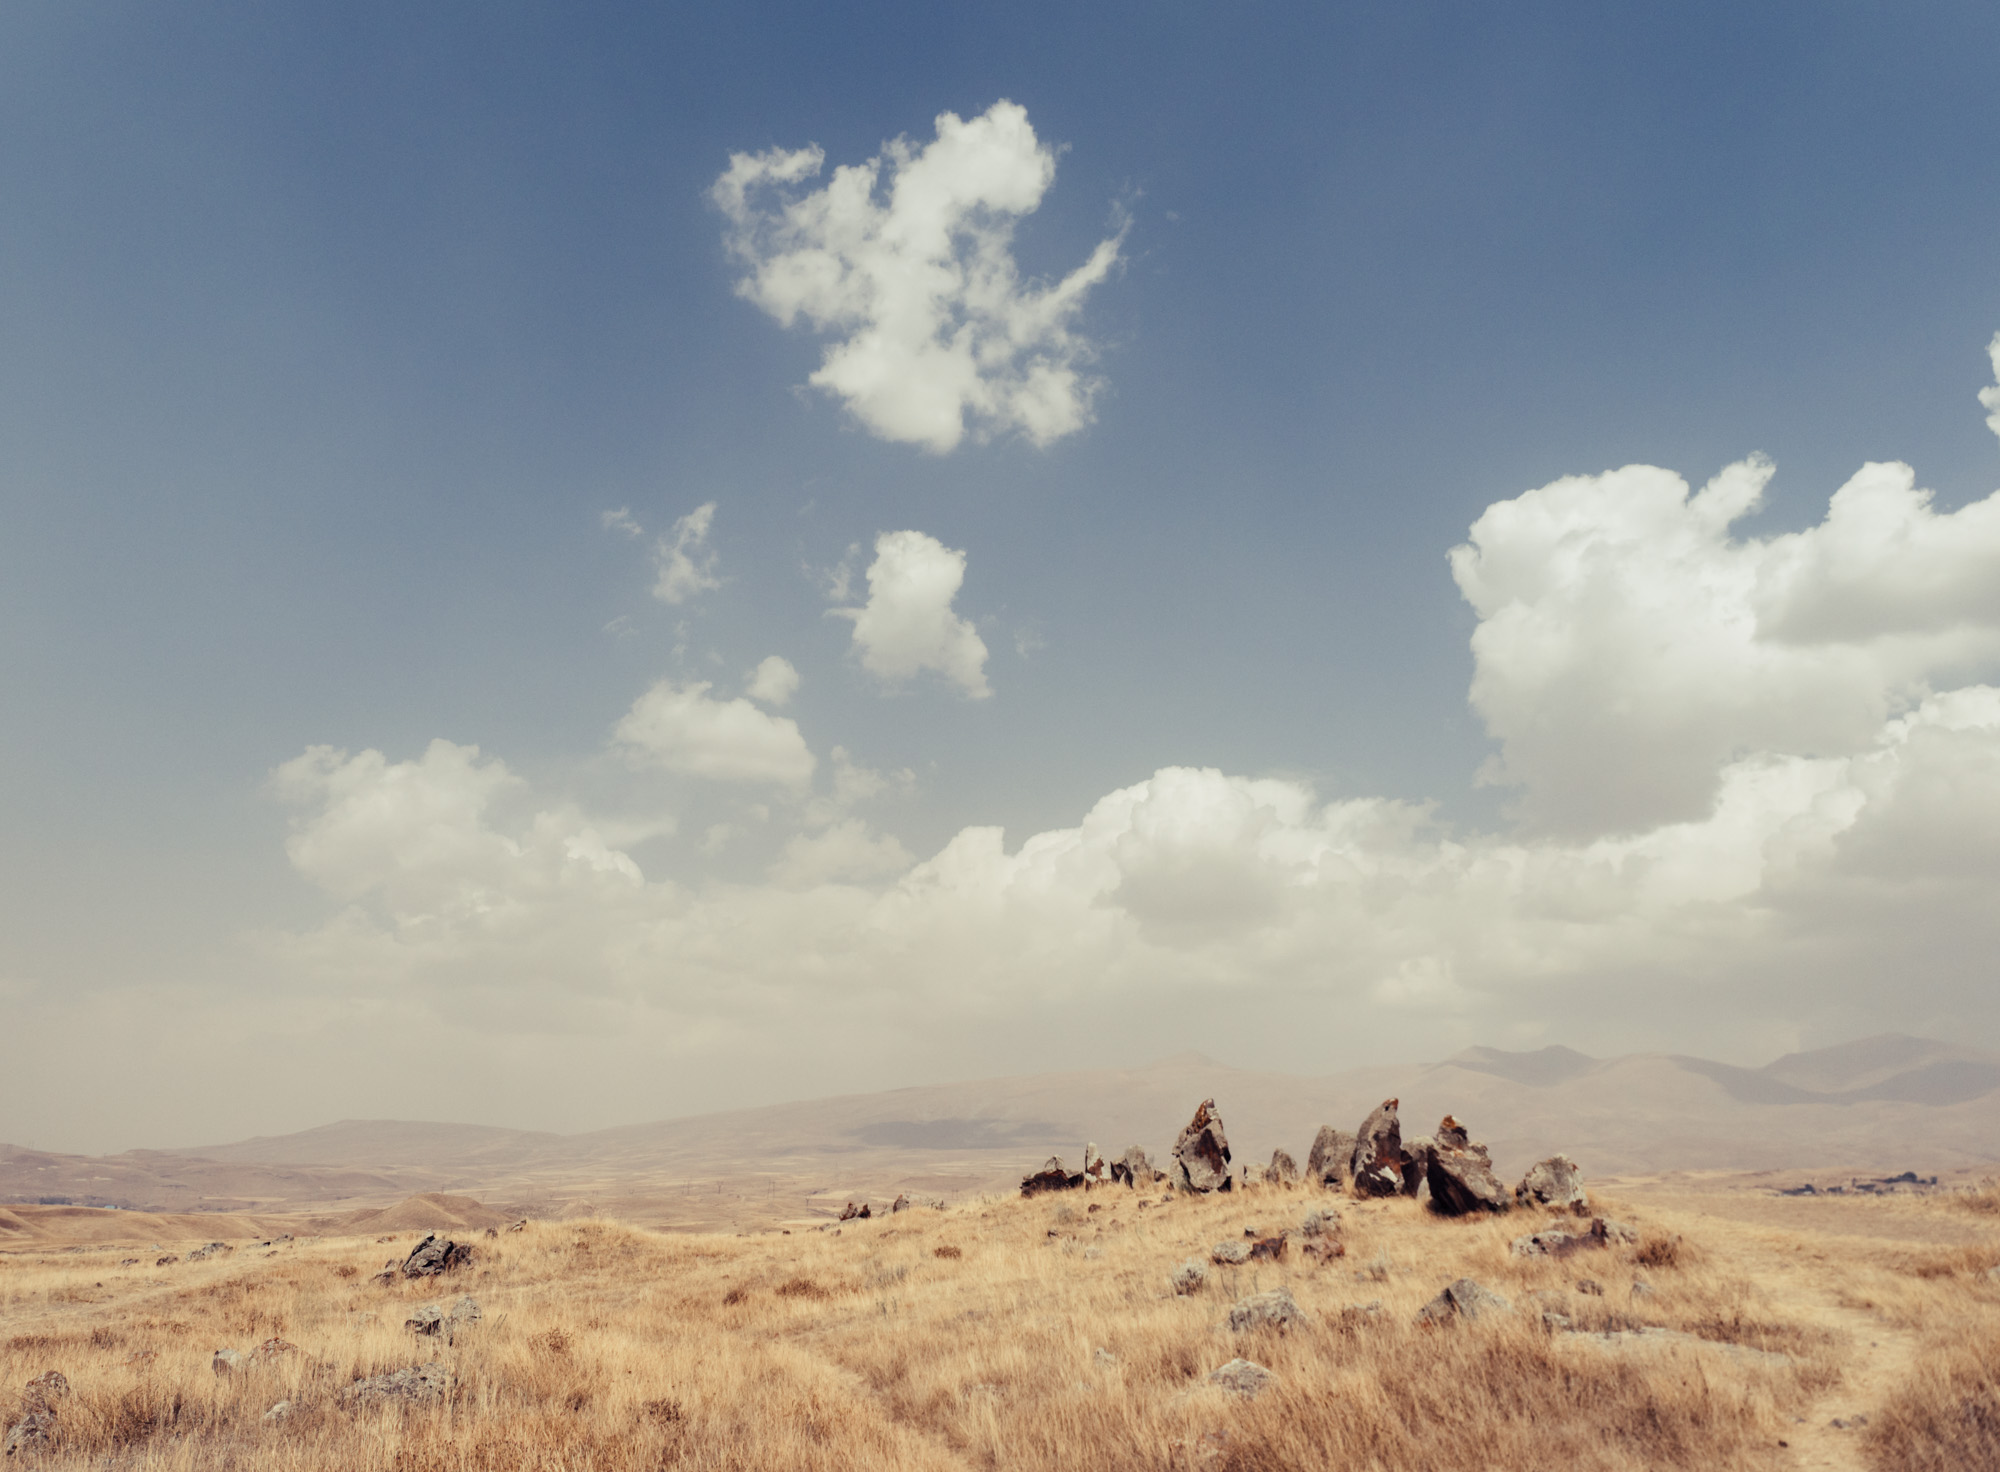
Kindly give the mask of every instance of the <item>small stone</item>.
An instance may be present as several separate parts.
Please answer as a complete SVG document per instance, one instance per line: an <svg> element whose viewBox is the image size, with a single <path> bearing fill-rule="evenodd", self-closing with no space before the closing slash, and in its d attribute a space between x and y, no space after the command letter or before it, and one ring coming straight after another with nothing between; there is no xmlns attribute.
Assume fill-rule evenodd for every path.
<svg viewBox="0 0 2000 1472"><path fill-rule="evenodd" d="M391 1400L404 1400L419 1403L437 1402L443 1399L450 1385L449 1369L441 1362L433 1361L426 1364L396 1370L355 1382L341 1393L341 1399L352 1405L378 1404Z"/></svg>
<svg viewBox="0 0 2000 1472"><path fill-rule="evenodd" d="M1635 1279L1630 1290L1630 1295L1635 1298L1651 1297L1656 1295L1656 1290L1650 1283L1642 1279Z"/></svg>
<svg viewBox="0 0 2000 1472"><path fill-rule="evenodd" d="M1470 1278L1461 1278L1448 1286L1434 1299L1419 1311L1417 1322L1421 1324L1444 1324L1459 1318L1476 1320L1483 1316L1497 1316L1511 1314L1513 1310L1508 1300Z"/></svg>
<svg viewBox="0 0 2000 1472"><path fill-rule="evenodd" d="M1318 1238L1335 1234L1341 1219L1338 1211L1330 1209L1316 1209L1306 1213L1302 1223L1301 1232L1308 1238Z"/></svg>
<svg viewBox="0 0 2000 1472"><path fill-rule="evenodd" d="M1591 1296L1603 1296L1604 1292L1602 1284L1595 1280L1587 1279L1580 1279L1575 1284L1576 1290L1580 1293Z"/></svg>
<svg viewBox="0 0 2000 1472"><path fill-rule="evenodd" d="M1231 1360L1210 1373L1208 1381L1232 1393L1253 1398L1275 1380L1274 1373L1259 1364L1238 1357Z"/></svg>
<svg viewBox="0 0 2000 1472"><path fill-rule="evenodd" d="M223 1348L215 1351L212 1357L211 1365L213 1373L218 1376L224 1376L235 1372L245 1366L245 1356L239 1351L233 1348Z"/></svg>
<svg viewBox="0 0 2000 1472"><path fill-rule="evenodd" d="M528 1224L528 1219L522 1218L509 1225L505 1230L509 1233L516 1233L523 1232L526 1228Z"/></svg>
<svg viewBox="0 0 2000 1472"><path fill-rule="evenodd" d="M1210 1260L1217 1265L1239 1265L1249 1261L1251 1254L1250 1244L1239 1240L1226 1240L1214 1244L1210 1251Z"/></svg>
<svg viewBox="0 0 2000 1472"><path fill-rule="evenodd" d="M253 1363L269 1363L286 1355L297 1352L298 1346L276 1336L265 1341L252 1351L249 1357Z"/></svg>
<svg viewBox="0 0 2000 1472"><path fill-rule="evenodd" d="M1244 1297L1231 1308L1228 1319L1230 1330L1241 1333L1264 1329L1286 1330L1306 1322L1306 1316L1287 1289L1280 1288Z"/></svg>
<svg viewBox="0 0 2000 1472"><path fill-rule="evenodd" d="M1104 1256L1102 1247L1092 1246L1085 1249L1083 1255L1086 1260L1098 1260Z"/></svg>
<svg viewBox="0 0 2000 1472"><path fill-rule="evenodd" d="M1106 1348L1100 1347L1093 1350L1093 1362L1101 1368L1108 1368L1117 1366L1120 1362L1118 1356Z"/></svg>
<svg viewBox="0 0 2000 1472"><path fill-rule="evenodd" d="M266 1423L274 1423L281 1422L289 1418L292 1412L292 1402L288 1400L280 1400L271 1406L263 1415L262 1420Z"/></svg>
<svg viewBox="0 0 2000 1472"><path fill-rule="evenodd" d="M1208 1274L1208 1267L1191 1258L1176 1268L1171 1276L1171 1283L1176 1295L1185 1296L1198 1292L1205 1284Z"/></svg>

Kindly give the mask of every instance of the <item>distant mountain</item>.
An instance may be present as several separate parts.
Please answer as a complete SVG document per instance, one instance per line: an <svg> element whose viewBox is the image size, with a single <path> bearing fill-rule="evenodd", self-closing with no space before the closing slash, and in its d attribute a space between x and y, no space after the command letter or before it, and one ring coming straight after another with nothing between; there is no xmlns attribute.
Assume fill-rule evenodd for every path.
<svg viewBox="0 0 2000 1472"><path fill-rule="evenodd" d="M1320 1078L1230 1068L1196 1053L1141 1067L997 1078L731 1111L566 1136L465 1125L361 1120L190 1151L79 1158L0 1146L0 1201L62 1201L174 1211L356 1211L441 1192L546 1214L592 1208L683 1221L727 1221L713 1196L789 1195L801 1199L872 1189L941 1193L1002 1188L1052 1153L1078 1164L1087 1141L1115 1153L1136 1142L1161 1159L1198 1101L1216 1099L1239 1162L1263 1162L1280 1146L1302 1161L1320 1124L1351 1128L1384 1097L1400 1097L1406 1134L1427 1134L1447 1111L1468 1123L1506 1176L1556 1149L1568 1152L1594 1177L1688 1170L1849 1169L1886 1172L1947 1170L2000 1160L2000 1055L1934 1040L1889 1035L1792 1055L1755 1070L1667 1053L1597 1059L1561 1046L1522 1052L1473 1047L1435 1064L1359 1069Z"/></svg>

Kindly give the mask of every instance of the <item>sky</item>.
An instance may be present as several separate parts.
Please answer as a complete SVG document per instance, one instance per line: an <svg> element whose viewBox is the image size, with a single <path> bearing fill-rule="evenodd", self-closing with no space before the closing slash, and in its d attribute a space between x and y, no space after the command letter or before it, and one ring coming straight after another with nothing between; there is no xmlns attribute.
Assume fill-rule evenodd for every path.
<svg viewBox="0 0 2000 1472"><path fill-rule="evenodd" d="M65 1151L189 1145L371 1116L567 1130L950 1079L1143 1063L1190 1049L1242 1066L1319 1073L1487 1046L1688 1051L1745 1063L1891 1029L2000 1048L2000 167L1990 123L2000 16L1990 5L853 5L17 3L0 12L0 1017L0 1140Z"/></svg>

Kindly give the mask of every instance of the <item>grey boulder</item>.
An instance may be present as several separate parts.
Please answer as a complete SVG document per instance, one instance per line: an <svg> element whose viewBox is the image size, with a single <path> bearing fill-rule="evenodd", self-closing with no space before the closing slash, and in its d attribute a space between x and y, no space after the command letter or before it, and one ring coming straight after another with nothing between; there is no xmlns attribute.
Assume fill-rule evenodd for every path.
<svg viewBox="0 0 2000 1472"><path fill-rule="evenodd" d="M1229 1327L1233 1332L1242 1333L1266 1329L1286 1330L1305 1323L1306 1316L1287 1289L1279 1288L1245 1297L1232 1306L1228 1317Z"/></svg>
<svg viewBox="0 0 2000 1472"><path fill-rule="evenodd" d="M1215 1100L1204 1100L1178 1138L1173 1151L1175 1183L1188 1190L1206 1194L1231 1189L1230 1161L1231 1154L1222 1121L1215 1111Z"/></svg>
<svg viewBox="0 0 2000 1472"><path fill-rule="evenodd" d="M1444 1215L1459 1216L1482 1212L1504 1212L1512 1206L1512 1198L1493 1171L1486 1146L1470 1139L1467 1130L1449 1114L1442 1121L1434 1141L1425 1152L1425 1178L1429 1185L1432 1210Z"/></svg>
<svg viewBox="0 0 2000 1472"><path fill-rule="evenodd" d="M1310 1150L1305 1170L1305 1179L1309 1184L1339 1189L1345 1188L1351 1178L1355 1141L1354 1134L1327 1126L1320 1126Z"/></svg>
<svg viewBox="0 0 2000 1472"><path fill-rule="evenodd" d="M1510 1301L1469 1278L1462 1278L1449 1285L1419 1311L1417 1319L1418 1324L1443 1325L1462 1318L1468 1320L1509 1315L1513 1312Z"/></svg>

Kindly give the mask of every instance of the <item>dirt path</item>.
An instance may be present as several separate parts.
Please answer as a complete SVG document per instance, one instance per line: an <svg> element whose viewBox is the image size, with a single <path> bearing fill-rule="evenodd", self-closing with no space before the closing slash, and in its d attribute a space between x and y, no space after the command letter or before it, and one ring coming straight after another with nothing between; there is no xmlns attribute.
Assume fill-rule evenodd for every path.
<svg viewBox="0 0 2000 1472"><path fill-rule="evenodd" d="M1844 1472L1865 1472L1869 1464L1863 1454L1863 1434L1856 1424L1857 1418L1872 1417L1914 1363L1918 1340L1914 1332L1886 1327L1873 1313L1824 1302L1812 1316L1816 1322L1851 1335L1852 1349L1843 1383L1823 1395L1802 1413L1804 1420L1789 1437L1793 1467Z"/></svg>

